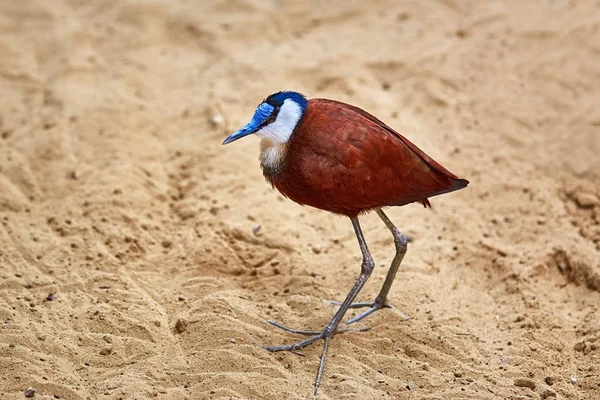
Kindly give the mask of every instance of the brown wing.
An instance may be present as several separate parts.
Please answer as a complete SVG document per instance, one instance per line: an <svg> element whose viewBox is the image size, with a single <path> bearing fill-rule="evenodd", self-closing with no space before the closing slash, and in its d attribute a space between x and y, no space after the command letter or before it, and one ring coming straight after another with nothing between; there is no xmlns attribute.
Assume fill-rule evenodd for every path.
<svg viewBox="0 0 600 400"><path fill-rule="evenodd" d="M338 105L341 107L345 107L349 108L360 115L396 136L407 146L418 155L432 168L452 179L458 179L458 177L445 168L425 153L415 145L403 136L383 122L371 114L355 106L333 100L323 99L313 99L325 103L333 103Z"/></svg>

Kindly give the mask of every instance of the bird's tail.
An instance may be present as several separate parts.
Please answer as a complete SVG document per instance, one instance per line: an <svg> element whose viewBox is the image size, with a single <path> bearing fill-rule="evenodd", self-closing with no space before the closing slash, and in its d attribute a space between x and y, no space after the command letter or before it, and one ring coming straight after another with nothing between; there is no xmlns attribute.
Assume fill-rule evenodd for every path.
<svg viewBox="0 0 600 400"><path fill-rule="evenodd" d="M435 193L432 195L427 197L431 197L451 192L462 189L468 186L469 182L468 180L464 179L454 179L452 185L448 188Z"/></svg>
<svg viewBox="0 0 600 400"><path fill-rule="evenodd" d="M465 179L454 179L452 185L448 188L447 188L428 196L426 199L418 201L426 208L431 208L431 204L428 199L428 198L462 189L468 186L469 181Z"/></svg>

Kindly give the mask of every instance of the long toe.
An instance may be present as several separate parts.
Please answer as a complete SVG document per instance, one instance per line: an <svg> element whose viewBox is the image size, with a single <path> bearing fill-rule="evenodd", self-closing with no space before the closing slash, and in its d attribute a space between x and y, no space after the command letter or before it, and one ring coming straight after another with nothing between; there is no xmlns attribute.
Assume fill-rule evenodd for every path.
<svg viewBox="0 0 600 400"><path fill-rule="evenodd" d="M351 319L345 322L346 325L349 325L359 321L373 313L381 309L387 307L385 306L373 303L373 305L367 310L358 315Z"/></svg>
<svg viewBox="0 0 600 400"><path fill-rule="evenodd" d="M314 336L318 335L322 333L321 331L317 331L301 330L291 328L281 324L273 320L266 320L266 322L278 328L290 333L308 336ZM350 332L365 332L371 329L368 327L363 328L355 329L337 329L333 334L338 334Z"/></svg>
<svg viewBox="0 0 600 400"><path fill-rule="evenodd" d="M369 309L363 312L349 320L344 323L347 325L352 324L361 320L375 312L382 309L387 308L391 309L403 319L406 320L410 319L410 317L402 312L391 305L387 301L383 303L371 302L373 303L354 303L358 305L353 308L360 308L369 307Z"/></svg>
<svg viewBox="0 0 600 400"><path fill-rule="evenodd" d="M290 333L303 335L307 336L311 336L318 335L322 332L318 331L299 330L291 328L290 328L277 322L273 320L266 320L266 322L278 328Z"/></svg>
<svg viewBox="0 0 600 400"><path fill-rule="evenodd" d="M325 333L320 333L299 342L292 344L288 345L270 346L261 346L266 350L272 352L287 351L294 352L307 346L321 339L325 338Z"/></svg>
<svg viewBox="0 0 600 400"><path fill-rule="evenodd" d="M373 302L357 302L350 304L349 308L355 308L353 309L361 308L365 308L374 306L376 304ZM330 300L326 300L328 303L333 305L340 306L342 305L342 302Z"/></svg>

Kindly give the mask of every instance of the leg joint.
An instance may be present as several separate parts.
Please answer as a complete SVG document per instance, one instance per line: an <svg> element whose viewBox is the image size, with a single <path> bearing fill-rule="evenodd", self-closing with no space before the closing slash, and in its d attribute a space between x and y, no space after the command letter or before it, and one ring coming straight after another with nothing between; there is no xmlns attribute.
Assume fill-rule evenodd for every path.
<svg viewBox="0 0 600 400"><path fill-rule="evenodd" d="M404 235L396 228L394 227L392 231L394 236L394 242L398 251L405 251L407 250L408 242L408 238Z"/></svg>
<svg viewBox="0 0 600 400"><path fill-rule="evenodd" d="M370 272L374 269L375 265L375 263L373 259L370 255L364 255L363 258L362 264L361 266L363 271L367 271Z"/></svg>

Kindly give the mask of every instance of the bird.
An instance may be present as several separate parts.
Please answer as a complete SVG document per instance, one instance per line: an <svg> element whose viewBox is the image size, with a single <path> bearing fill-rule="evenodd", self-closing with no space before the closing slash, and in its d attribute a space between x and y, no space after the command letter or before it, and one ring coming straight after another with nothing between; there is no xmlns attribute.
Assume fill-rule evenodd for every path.
<svg viewBox="0 0 600 400"><path fill-rule="evenodd" d="M308 99L303 94L293 91L280 91L271 94L258 105L250 122L223 140L223 146L250 135L260 138L260 164L265 179L285 197L300 204L350 218L362 256L360 274L344 300L331 320L320 332L291 329L274 321L266 321L286 331L307 336L304 340L288 345L262 346L270 352L287 351L294 352L323 339L323 346L313 392L316 397L321 382L330 341L335 334L347 331L338 329L349 308L368 308L345 324L354 323L383 308L394 308L388 301L388 295L397 271L407 251L408 239L388 218L383 209L415 203L431 208L429 198L465 188L470 182L459 178L441 165L396 131L371 114L358 107L334 100L319 98ZM395 254L379 294L372 302L354 302L371 274L375 265L362 232L358 217L374 211L394 237Z"/></svg>

